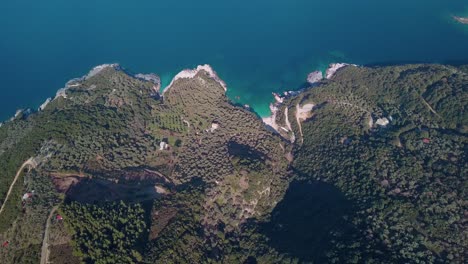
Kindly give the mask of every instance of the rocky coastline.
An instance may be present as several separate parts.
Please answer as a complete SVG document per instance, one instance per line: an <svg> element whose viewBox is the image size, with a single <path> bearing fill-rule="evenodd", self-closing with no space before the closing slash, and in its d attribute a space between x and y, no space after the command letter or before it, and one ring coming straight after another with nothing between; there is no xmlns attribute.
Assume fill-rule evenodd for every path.
<svg viewBox="0 0 468 264"><path fill-rule="evenodd" d="M307 80L308 83L313 85L319 82L323 79L323 73L320 71L316 71L312 72L308 75Z"/></svg>
<svg viewBox="0 0 468 264"><path fill-rule="evenodd" d="M358 66L357 65L344 63L333 63L335 64L330 64L329 68L326 71L326 79L330 79L334 76L337 71L345 67L350 65L354 66Z"/></svg>
<svg viewBox="0 0 468 264"><path fill-rule="evenodd" d="M453 19L462 24L468 24L468 17L465 17L453 16Z"/></svg>
<svg viewBox="0 0 468 264"><path fill-rule="evenodd" d="M43 111L46 107L52 100L52 98L47 98L45 102L39 107L39 111Z"/></svg>
<svg viewBox="0 0 468 264"><path fill-rule="evenodd" d="M287 133L291 132L291 129L283 127L276 123L276 118L278 113L282 106L284 101L288 98L296 96L304 91L305 89L303 89L296 91L288 91L283 93L283 95L275 93L273 93L273 97L275 98L275 102L271 103L270 106L271 115L262 119L265 124L280 134L281 134L280 129ZM358 67L354 64L340 63L331 63L325 73L325 79L331 80L333 77L339 70L348 66ZM324 74L320 71L314 71L309 74L308 75L306 80L309 85L306 89L312 87L318 84L324 80ZM293 134L290 139L291 141L295 141L295 135ZM289 120L286 120L286 123L289 123Z"/></svg>
<svg viewBox="0 0 468 264"><path fill-rule="evenodd" d="M96 66L92 69L89 72L89 73L79 78L75 78L70 80L66 83L64 88L59 89L56 93L54 100L60 97L65 98L67 98L66 92L69 88L79 86L79 83L88 79L96 75L103 70L107 68L113 68L117 70L122 70L122 69L119 64L113 63L115 64L104 64Z"/></svg>
<svg viewBox="0 0 468 264"><path fill-rule="evenodd" d="M172 80L170 84L166 87L164 89L162 93L163 97L165 92L169 90L176 80L180 79L189 79L193 78L201 71L205 71L208 75L211 78L220 84L227 93L227 87L226 83L222 80L221 80L217 74L210 65L206 64L204 65L200 65L196 67L198 68L192 69L186 69L178 73Z"/></svg>
<svg viewBox="0 0 468 264"><path fill-rule="evenodd" d="M103 70L108 68L112 68L116 70L124 70L120 65L116 63L110 64L104 64L96 66L90 70L87 74L81 77L72 79L67 82L64 87L57 90L55 97L49 97L39 106L37 110L38 112L42 111L46 108L49 103L59 98L67 98L67 90L73 87L76 87L80 85L80 83L98 74ZM146 74L138 73L131 76L141 80L150 82L154 84L155 93L159 93L161 85L160 77L156 74L152 73ZM7 121L12 121L26 114L28 115L34 112L33 110L29 109L18 109L13 117L4 122L0 122L0 127L4 125Z"/></svg>
<svg viewBox="0 0 468 264"><path fill-rule="evenodd" d="M67 99L67 90L80 85L80 83L98 74L103 70L109 68L113 68L117 70L125 70L117 63L99 65L93 68L85 75L81 77L72 79L67 82L63 88L58 89L54 98L47 98L39 107L36 111L43 111L49 103L61 97ZM284 100L290 97L300 94L303 90L299 90L297 91L287 91L282 94L273 93L275 100L270 106L271 115L262 119L265 124L277 132L281 129L287 132L291 129L279 126L276 122L277 113L281 107ZM227 93L227 85L217 74L210 65L206 64L197 66L195 69L186 69L180 72L172 79L170 84L164 88L161 94L163 96L165 92L171 88L176 80L186 78L194 78L200 71L204 71L211 78L220 84ZM321 71L313 71L308 75L306 81L311 87L318 84L325 79L331 79L337 71L349 65L356 66L351 64L341 63L330 64L324 75ZM161 80L159 76L153 73L147 74L138 73L131 76L154 84L155 93L159 93L161 86ZM10 121L19 117L24 111L21 109L16 112L15 116L10 119Z"/></svg>

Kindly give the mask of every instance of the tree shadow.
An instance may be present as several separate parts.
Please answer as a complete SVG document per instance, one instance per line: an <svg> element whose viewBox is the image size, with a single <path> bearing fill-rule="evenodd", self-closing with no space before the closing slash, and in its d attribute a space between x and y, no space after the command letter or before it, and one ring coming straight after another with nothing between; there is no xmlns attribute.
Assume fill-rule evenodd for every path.
<svg viewBox="0 0 468 264"><path fill-rule="evenodd" d="M355 232L350 225L345 219L353 211L351 202L347 200L345 196L337 188L330 184L316 181L311 183L296 181L291 183L284 198L275 208L271 215L271 218L269 222L261 224L260 228L261 232L269 238L269 244L279 252L304 261L310 261L319 262L324 261L325 254L327 250L331 245L332 233L337 232L344 233Z"/></svg>
<svg viewBox="0 0 468 264"><path fill-rule="evenodd" d="M129 202L139 202L153 200L162 197L156 190L154 184L141 184L133 182L131 183L117 183L102 179L84 179L70 187L66 194L67 201L75 201L83 203L88 203L107 202L123 200Z"/></svg>
<svg viewBox="0 0 468 264"><path fill-rule="evenodd" d="M249 256L243 264L256 264L258 263L255 257Z"/></svg>

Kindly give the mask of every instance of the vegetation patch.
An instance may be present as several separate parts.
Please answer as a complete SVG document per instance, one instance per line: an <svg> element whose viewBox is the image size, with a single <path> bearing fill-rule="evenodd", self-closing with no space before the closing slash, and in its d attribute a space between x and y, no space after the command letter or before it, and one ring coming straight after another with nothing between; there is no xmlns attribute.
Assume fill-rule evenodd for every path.
<svg viewBox="0 0 468 264"><path fill-rule="evenodd" d="M63 206L64 217L67 225L72 233L73 242L76 255L80 257L87 263L136 263L142 261L141 250L141 245L146 226L144 208L139 204L127 204L123 202L110 203L101 205L82 204L75 202Z"/></svg>

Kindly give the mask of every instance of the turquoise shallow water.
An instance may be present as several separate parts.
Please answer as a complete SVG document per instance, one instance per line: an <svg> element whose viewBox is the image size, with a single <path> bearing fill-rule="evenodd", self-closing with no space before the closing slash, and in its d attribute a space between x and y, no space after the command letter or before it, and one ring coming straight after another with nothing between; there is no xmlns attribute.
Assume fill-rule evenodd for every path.
<svg viewBox="0 0 468 264"><path fill-rule="evenodd" d="M164 83L168 83L173 76L182 69L206 63L211 64L228 85L230 99L236 100L239 95L241 103L250 105L262 116L267 115L272 92L296 89L301 86L308 72L326 66L329 62L342 61L360 64L384 64L410 62L468 62L468 26L457 24L451 19L450 14L468 15L468 3L464 0L356 0L352 1L346 0L241 0L237 1L193 0L164 1L152 0L127 1L121 0L83 0L77 1L49 0L43 1L23 0L0 3L0 120L12 116L17 108L36 107L50 96L68 80L82 75L95 65L116 62L134 72L154 72L162 76Z"/></svg>

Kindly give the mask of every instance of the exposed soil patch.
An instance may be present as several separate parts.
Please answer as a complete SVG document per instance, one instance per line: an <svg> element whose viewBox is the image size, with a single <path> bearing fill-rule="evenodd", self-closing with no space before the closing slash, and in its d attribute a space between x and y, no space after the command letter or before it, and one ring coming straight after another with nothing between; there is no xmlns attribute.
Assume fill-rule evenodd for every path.
<svg viewBox="0 0 468 264"><path fill-rule="evenodd" d="M52 176L52 181L56 190L61 193L67 193L70 188L78 183L85 178L78 176L58 177L50 175Z"/></svg>
<svg viewBox="0 0 468 264"><path fill-rule="evenodd" d="M68 244L55 245L50 247L50 251L51 251L49 258L49 263L74 264L79 264L81 263L80 259L72 254L73 253L73 249L71 245L67 243Z"/></svg>
<svg viewBox="0 0 468 264"><path fill-rule="evenodd" d="M156 239L166 226L169 224L170 220L174 218L177 214L178 210L175 208L161 208L163 209L153 211L151 216L151 220L152 224L149 236L149 241Z"/></svg>

